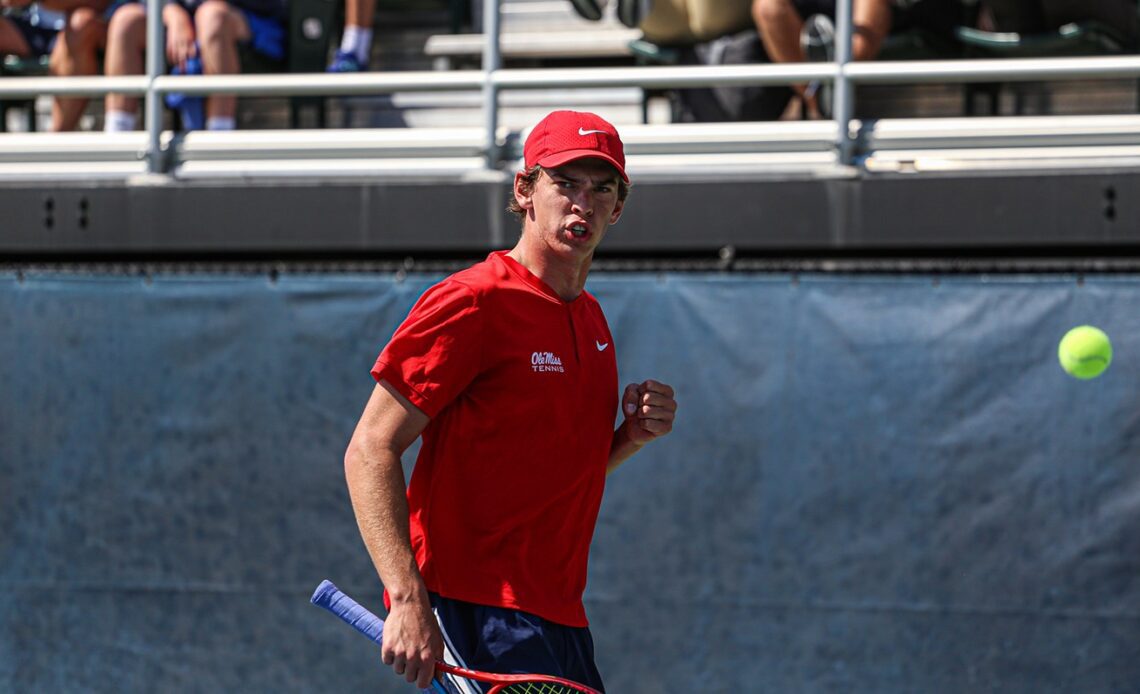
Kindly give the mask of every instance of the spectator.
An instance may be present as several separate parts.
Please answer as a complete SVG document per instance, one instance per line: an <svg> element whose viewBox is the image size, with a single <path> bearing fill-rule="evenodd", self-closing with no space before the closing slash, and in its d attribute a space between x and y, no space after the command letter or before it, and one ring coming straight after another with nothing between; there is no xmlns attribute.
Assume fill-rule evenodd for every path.
<svg viewBox="0 0 1140 694"><path fill-rule="evenodd" d="M831 18L835 17L835 0L753 0L753 17L768 54L774 62L803 62L809 59L802 37L807 26L805 19L814 15L821 15ZM891 0L853 0L852 11L853 32L852 45L852 59L857 60L869 60L876 56L891 27Z"/></svg>
<svg viewBox="0 0 1140 694"><path fill-rule="evenodd" d="M665 62L687 64L747 64L768 62L751 17L751 0L618 0L617 15L624 25L641 28L645 40L662 48L654 57ZM782 87L727 87L678 89L670 94L674 112L673 119L680 122L709 121L762 120L779 117L790 97L790 91ZM569 0L578 13L586 19L597 20L603 16L597 0Z"/></svg>
<svg viewBox="0 0 1140 694"><path fill-rule="evenodd" d="M234 74L240 72L239 46L245 45L271 59L283 60L285 51L284 0L175 0L164 5L162 18L166 31L166 57L171 66L185 73L194 59L200 59L204 74ZM146 7L138 2L122 6L112 17L108 30L105 69L107 75L143 74L145 65ZM106 99L105 131L135 130L138 99L118 94L109 94ZM231 130L235 128L236 96L215 93L206 100L206 128L212 130Z"/></svg>
<svg viewBox="0 0 1140 694"><path fill-rule="evenodd" d="M835 0L753 0L753 18L767 54L773 62L801 62L807 60L833 60ZM960 0L853 0L852 13L853 34L851 60L871 60L877 57L886 38L892 31L919 28L938 34L949 35L961 20L963 11ZM820 107L829 108L828 99L818 100L813 89L806 85L795 85L794 89L802 98L807 117L816 118L821 116Z"/></svg>
<svg viewBox="0 0 1140 694"><path fill-rule="evenodd" d="M685 63L725 65L833 60L835 0L618 0L618 17L626 24L635 17L647 40L659 45L677 47L678 60ZM730 86L679 90L675 102L674 120L699 121L765 120L793 116L821 118L820 103L828 107L829 98L816 98L817 85L795 85L794 90L776 86ZM853 0L853 60L874 60L890 32L918 28L950 38L963 16L962 0ZM598 0L569 0L580 15L590 19L602 17Z"/></svg>
<svg viewBox="0 0 1140 694"><path fill-rule="evenodd" d="M375 0L345 0L345 27L340 46L335 52L334 57L328 68L328 72L361 72L369 70L373 33L372 26L375 9Z"/></svg>
<svg viewBox="0 0 1140 694"><path fill-rule="evenodd" d="M982 4L991 16L993 27L996 31L1035 34L1055 30L1068 23L1092 21L1102 24L1109 30L1115 32L1124 43L1125 51L1134 52L1140 47L1140 14L1135 0L982 0Z"/></svg>

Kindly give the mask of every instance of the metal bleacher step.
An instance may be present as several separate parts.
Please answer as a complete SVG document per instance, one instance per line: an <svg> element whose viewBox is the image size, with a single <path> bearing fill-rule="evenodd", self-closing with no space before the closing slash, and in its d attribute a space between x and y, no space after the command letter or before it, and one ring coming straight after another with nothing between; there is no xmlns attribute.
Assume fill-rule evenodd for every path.
<svg viewBox="0 0 1140 694"><path fill-rule="evenodd" d="M578 15L567 0L504 0L500 7L500 48L504 62L517 61L562 61L608 59L625 60L632 58L629 43L642 37L641 30L624 27L616 18L616 3L606 3L601 21L589 21ZM478 65L485 41L483 33L453 34L436 33L430 36L424 44L424 54L431 58L436 69L449 69L456 66Z"/></svg>
<svg viewBox="0 0 1140 694"><path fill-rule="evenodd" d="M603 2L603 17L598 21L590 21L579 15L573 8L569 0L500 0L500 27L503 32L541 31L556 28L589 30L604 27L621 26L616 17L616 4ZM476 21L475 32L481 32L483 3L477 0L473 8L473 17Z"/></svg>
<svg viewBox="0 0 1140 694"><path fill-rule="evenodd" d="M631 42L641 38L642 34L639 30L622 27L587 31L574 31L553 30L542 32L504 32L500 39L500 51L504 61L519 60L628 59L632 59ZM471 62L478 63L484 49L485 40L483 34L445 34L431 36L425 44L425 53L433 58L433 66L439 70L450 69L457 64Z"/></svg>
<svg viewBox="0 0 1140 694"><path fill-rule="evenodd" d="M479 127L485 124L482 93L478 92L427 93L422 92L366 97L350 97L331 100L330 122L338 127L359 128L405 127L418 128L453 127ZM590 110L598 113L617 125L644 123L647 118L652 122L668 122L668 105L651 101L647 116L643 90L636 88L606 88L602 89L557 89L537 91L506 91L499 94L499 124L512 129L526 128L554 109Z"/></svg>

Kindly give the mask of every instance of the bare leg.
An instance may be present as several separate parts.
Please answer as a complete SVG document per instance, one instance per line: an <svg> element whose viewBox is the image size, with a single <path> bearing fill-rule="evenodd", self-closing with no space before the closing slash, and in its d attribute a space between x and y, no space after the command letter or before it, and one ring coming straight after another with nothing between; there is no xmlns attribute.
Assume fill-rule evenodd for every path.
<svg viewBox="0 0 1140 694"><path fill-rule="evenodd" d="M346 0L345 9L345 22L346 26L354 26L367 29L372 27L374 19L376 0Z"/></svg>
<svg viewBox="0 0 1140 694"><path fill-rule="evenodd" d="M376 0L345 0L345 24L343 33L334 57L328 68L330 72L351 72L367 70L371 61L374 17ZM574 0L578 2L584 2L586 8L598 8L597 0ZM580 10L582 6L576 5Z"/></svg>
<svg viewBox="0 0 1140 694"><path fill-rule="evenodd" d="M105 74L109 76L144 74L145 67L146 20L145 7L139 4L128 4L117 10L112 17L108 28L105 61ZM106 111L120 111L134 114L138 107L138 99L120 94L108 94L105 100Z"/></svg>
<svg viewBox="0 0 1140 694"><path fill-rule="evenodd" d="M804 26L804 20L790 0L753 0L752 10L753 18L767 54L774 63L795 62L802 62L807 60L800 43L800 36ZM798 98L792 98L781 119L799 118L804 115L815 119L820 117L814 94L805 102L806 84L790 85ZM793 114L792 102L802 102L802 109Z"/></svg>
<svg viewBox="0 0 1140 694"><path fill-rule="evenodd" d="M98 51L106 45L107 25L99 12L91 8L85 7L74 10L69 16L67 24L57 39L50 61L51 74L61 76L92 76L98 73ZM53 99L52 116L52 130L57 131L71 131L77 128L88 101L86 97L64 98Z"/></svg>
<svg viewBox="0 0 1140 694"><path fill-rule="evenodd" d="M800 35L805 21L790 0L754 0L752 8L753 17L766 51L771 60L776 63L795 62L803 62L806 58L800 45Z"/></svg>
<svg viewBox="0 0 1140 694"><path fill-rule="evenodd" d="M5 18L0 15L0 55L13 55L21 57L27 57L31 54L31 50L20 31L10 22Z"/></svg>
<svg viewBox="0 0 1140 694"><path fill-rule="evenodd" d="M241 68L237 44L250 40L250 30L243 14L223 0L206 0L195 13L194 20L199 43L204 74L238 74ZM206 113L208 118L223 117L233 118L236 113L236 98L232 95L222 95L214 94L207 99Z"/></svg>
<svg viewBox="0 0 1140 694"><path fill-rule="evenodd" d="M805 22L790 0L753 0L753 17L769 57L775 62L801 62L807 59L800 44L800 36ZM852 54L853 60L869 60L876 57L891 27L891 12L889 0L854 0L853 17L854 32Z"/></svg>
<svg viewBox="0 0 1140 694"><path fill-rule="evenodd" d="M892 22L890 0L854 0L852 11L852 20L854 27L852 42L852 59L858 61L875 59L878 55L883 43L890 31Z"/></svg>

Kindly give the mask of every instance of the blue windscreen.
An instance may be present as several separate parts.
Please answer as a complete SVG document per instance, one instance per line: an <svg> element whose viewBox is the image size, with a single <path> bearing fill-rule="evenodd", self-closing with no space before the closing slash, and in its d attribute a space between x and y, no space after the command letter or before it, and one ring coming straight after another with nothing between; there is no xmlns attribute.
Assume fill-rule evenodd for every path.
<svg viewBox="0 0 1140 694"><path fill-rule="evenodd" d="M593 549L586 600L602 673L611 692L800 692L1127 691L1140 682L1136 643L1140 576L1140 277L1047 275L597 274L589 282L610 320L623 384L653 378L673 384L681 407L673 434L649 446L609 478ZM335 273L215 273L155 274L0 271L0 592L0 691L399 692L407 687L380 664L379 650L307 604L313 585L328 576L373 611L381 611L380 586L357 531L344 483L342 454L371 390L372 361L420 293L439 276ZM1067 329L1083 323L1098 325L1113 338L1116 358L1104 377L1081 383L1058 367L1056 345Z"/></svg>

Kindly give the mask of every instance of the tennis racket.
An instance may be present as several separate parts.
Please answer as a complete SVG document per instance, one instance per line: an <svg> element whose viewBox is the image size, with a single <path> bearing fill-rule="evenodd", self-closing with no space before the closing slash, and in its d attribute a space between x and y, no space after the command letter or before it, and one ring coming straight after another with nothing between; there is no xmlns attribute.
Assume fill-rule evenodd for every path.
<svg viewBox="0 0 1140 694"><path fill-rule="evenodd" d="M434 690L443 694L451 692L439 679L445 673L454 676L491 685L488 694L602 694L596 690L568 680L549 676L526 674L500 674L471 670L437 662L435 679L433 683ZM325 580L318 586L311 599L312 603L328 610L377 643L382 643L383 620L340 591L332 582Z"/></svg>

